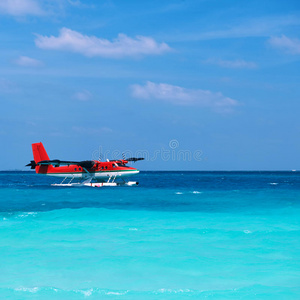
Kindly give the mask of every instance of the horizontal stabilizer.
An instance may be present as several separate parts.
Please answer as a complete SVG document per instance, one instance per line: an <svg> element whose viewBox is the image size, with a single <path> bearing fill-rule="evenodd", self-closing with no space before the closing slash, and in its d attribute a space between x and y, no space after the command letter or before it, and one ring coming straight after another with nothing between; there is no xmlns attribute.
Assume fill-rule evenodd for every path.
<svg viewBox="0 0 300 300"><path fill-rule="evenodd" d="M28 166L32 167L31 168L31 169L35 169L35 168L37 165L33 159L29 164L25 165Z"/></svg>

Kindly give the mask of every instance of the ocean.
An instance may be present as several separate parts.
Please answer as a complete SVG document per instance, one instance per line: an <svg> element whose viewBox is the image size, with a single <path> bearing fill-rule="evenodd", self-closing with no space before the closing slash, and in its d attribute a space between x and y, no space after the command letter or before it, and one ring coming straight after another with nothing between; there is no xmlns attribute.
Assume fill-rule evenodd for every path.
<svg viewBox="0 0 300 300"><path fill-rule="evenodd" d="M39 176L32 172L0 172L0 299L39 299L43 300L54 299L73 300L86 299L146 299L252 299L300 299L300 172L142 172L131 179L141 182L138 187L103 187L99 188L83 187L51 187L50 183L59 182L56 178Z"/></svg>

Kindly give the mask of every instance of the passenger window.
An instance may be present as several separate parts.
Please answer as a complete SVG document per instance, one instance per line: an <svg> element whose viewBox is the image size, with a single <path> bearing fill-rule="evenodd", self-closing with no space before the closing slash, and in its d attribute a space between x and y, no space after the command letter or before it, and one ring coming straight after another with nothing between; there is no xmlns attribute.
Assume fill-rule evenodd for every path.
<svg viewBox="0 0 300 300"><path fill-rule="evenodd" d="M78 168L75 168L75 172L77 169Z"/></svg>

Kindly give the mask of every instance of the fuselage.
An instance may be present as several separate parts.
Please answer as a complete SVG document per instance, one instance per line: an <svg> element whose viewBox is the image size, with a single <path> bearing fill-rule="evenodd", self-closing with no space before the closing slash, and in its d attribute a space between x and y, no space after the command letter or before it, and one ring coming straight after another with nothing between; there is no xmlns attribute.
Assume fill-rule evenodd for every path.
<svg viewBox="0 0 300 300"><path fill-rule="evenodd" d="M51 166L53 165L44 166L46 165L36 166L36 173L43 174L48 176L63 177L81 179L92 177L99 181L104 181L108 180L110 176L117 177L126 177L140 173L136 168L129 167L124 164L127 161L114 161L104 162L96 161L93 167L89 169L84 168L81 166L76 165L58 166Z"/></svg>

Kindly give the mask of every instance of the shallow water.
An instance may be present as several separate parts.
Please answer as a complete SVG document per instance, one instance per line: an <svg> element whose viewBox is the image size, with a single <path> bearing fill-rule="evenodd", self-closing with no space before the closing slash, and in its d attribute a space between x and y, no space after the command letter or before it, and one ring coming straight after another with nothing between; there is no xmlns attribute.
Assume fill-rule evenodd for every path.
<svg viewBox="0 0 300 300"><path fill-rule="evenodd" d="M300 299L300 173L296 172L144 172L131 179L140 181L139 187L70 188L50 187L55 179L28 172L0 172L0 299L202 299Z"/></svg>

